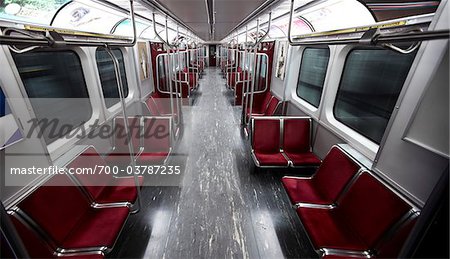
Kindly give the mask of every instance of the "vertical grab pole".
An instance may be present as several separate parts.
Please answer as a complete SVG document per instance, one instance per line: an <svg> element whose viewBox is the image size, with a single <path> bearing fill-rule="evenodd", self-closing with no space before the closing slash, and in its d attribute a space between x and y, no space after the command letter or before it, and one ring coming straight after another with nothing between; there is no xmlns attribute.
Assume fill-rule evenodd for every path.
<svg viewBox="0 0 450 259"><path fill-rule="evenodd" d="M236 33L236 42L237 46L236 55L236 60L235 64L236 63L234 76L235 78L235 82L236 82L238 70L239 62L239 47L238 34L238 30ZM232 88L235 86L231 86L230 84L230 88Z"/></svg>
<svg viewBox="0 0 450 259"><path fill-rule="evenodd" d="M178 125L181 123L181 115L180 98L182 101L182 89L181 74L182 72L180 68L181 68L180 48L179 35L179 27L177 24L177 40L178 44L176 47L176 54L179 72L178 70L178 78L176 78L175 83L176 100L177 114L177 119L175 124Z"/></svg>
<svg viewBox="0 0 450 259"><path fill-rule="evenodd" d="M253 50L254 54L253 60L254 68L254 72L252 76L252 82L250 98L249 109L249 114L248 119L246 115L245 118L246 118L245 123L247 126L252 113L254 96L254 92L256 81L258 65L257 60L258 62L257 53L258 45L258 40L257 40ZM258 18L257 22L257 26L256 39L258 39L259 33L260 20Z"/></svg>
<svg viewBox="0 0 450 259"><path fill-rule="evenodd" d="M172 80L173 64L172 59L170 54L171 50L171 45L169 44L168 27L168 20L166 15L165 20L165 28L166 36L167 48L168 66L167 64L168 71L168 75L167 75L169 82L168 86L169 84L170 102L172 115L174 115L174 110L173 95ZM174 121L177 126L178 124L177 119L179 115L177 110L177 116L174 116Z"/></svg>
<svg viewBox="0 0 450 259"><path fill-rule="evenodd" d="M243 106L243 99L245 90L244 90L247 84L249 71L249 66L247 70L247 61L248 55L247 50L248 32L248 26L246 26L245 29L245 35L244 50L244 54L243 63L244 61L243 68L243 80L241 94L242 94L241 99L241 106Z"/></svg>
<svg viewBox="0 0 450 259"><path fill-rule="evenodd" d="M136 166L135 153L133 145L131 133L129 130L128 116L126 112L126 104L124 99L123 84L120 70L119 66L119 62L117 58L110 48L106 45L105 49L108 54L111 58L113 62L118 89L120 101L122 108L122 113L124 120L125 131L127 139L129 151L130 151L131 165L133 169L133 172ZM136 188L137 192L137 202L138 208L133 208L132 213L138 213L141 207L141 193L139 184L139 180L137 175L133 173L133 175Z"/></svg>
<svg viewBox="0 0 450 259"><path fill-rule="evenodd" d="M258 45L259 25L259 18L256 23L256 43L254 47L253 45L253 55L254 53L253 62L253 69L252 82L250 92L250 102L248 102L248 95L246 101L247 101L245 107L247 108L247 104L249 107L249 115L247 119L247 114L244 116L245 120L245 125L247 126L253 111L253 92L255 91L256 77L257 67L258 55L257 57L258 51ZM245 111L247 113L247 109L246 108Z"/></svg>

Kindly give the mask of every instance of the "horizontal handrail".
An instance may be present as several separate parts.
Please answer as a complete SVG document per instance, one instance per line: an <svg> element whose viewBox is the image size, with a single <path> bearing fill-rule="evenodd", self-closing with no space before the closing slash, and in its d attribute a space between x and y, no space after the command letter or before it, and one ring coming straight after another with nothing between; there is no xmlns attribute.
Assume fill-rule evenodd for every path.
<svg viewBox="0 0 450 259"><path fill-rule="evenodd" d="M134 7L134 0L130 0L130 18L132 22L133 32L133 37L128 42L124 41L117 41L117 37L113 37L106 35L91 33L83 33L84 36L106 39L110 39L112 41L96 40L71 40L65 39L60 35L63 30L59 30L50 28L39 27L39 30L45 32L45 36L34 35L30 34L26 35L26 30L21 30L13 28L6 28L7 35L0 35L0 45L8 45L12 46L19 45L23 45L55 47L62 46L71 45L91 47L109 46L112 47L133 47L137 40ZM17 32L28 37L9 35L9 32ZM70 31L69 29L64 31Z"/></svg>
<svg viewBox="0 0 450 259"><path fill-rule="evenodd" d="M448 39L450 35L450 32L447 28L447 30L403 32L388 33L384 34L380 32L380 26L367 26L359 31L355 31L364 33L358 37L341 38L331 39L325 39L302 41L293 41L292 36L292 24L294 12L294 0L291 1L288 30L288 41L291 46L321 45L330 45L353 44L362 44L379 45L389 43L396 43L407 42L422 41L444 39ZM334 31L328 31L330 32L316 33L316 35L321 36L331 33L335 35L340 35ZM309 39L316 37L312 36ZM305 35L306 38L309 35Z"/></svg>

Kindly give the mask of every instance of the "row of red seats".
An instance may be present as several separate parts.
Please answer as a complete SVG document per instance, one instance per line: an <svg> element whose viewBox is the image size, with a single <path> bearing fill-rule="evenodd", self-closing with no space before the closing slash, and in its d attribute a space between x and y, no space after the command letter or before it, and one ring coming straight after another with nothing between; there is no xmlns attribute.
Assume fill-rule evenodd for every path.
<svg viewBox="0 0 450 259"><path fill-rule="evenodd" d="M283 177L282 182L288 195L296 210L313 246L323 258L368 258L372 257L391 258L397 257L416 220L419 213L418 209L376 177L369 171L365 169L340 147L334 145L315 174L311 177Z"/></svg>
<svg viewBox="0 0 450 259"><path fill-rule="evenodd" d="M265 94L254 95L253 106L251 109L245 105L246 103L244 99L244 106L242 107L247 107L245 115L246 113L247 121L250 117L261 116L271 116L275 115L282 102L275 96L271 94L270 90L263 93Z"/></svg>
<svg viewBox="0 0 450 259"><path fill-rule="evenodd" d="M154 116L138 116L136 117L128 117L128 121L129 131L134 152L132 156L137 165L165 164L169 158L172 150L172 117ZM117 117L113 119L113 129L114 133L113 140L113 151L107 156L106 161L110 164L125 168L130 165L131 159L128 142L128 138L125 131L125 120L121 117Z"/></svg>
<svg viewBox="0 0 450 259"><path fill-rule="evenodd" d="M137 189L143 184L143 177L138 177L139 187L136 187L134 177L123 177L117 178L98 171L92 174L61 174L55 175L18 203L16 207L9 211L10 217L30 257L35 258L65 257L72 258L103 258L103 254L111 251L130 213L131 205L137 200ZM93 147L88 147L65 167L68 171L83 168L98 168L107 164Z"/></svg>
<svg viewBox="0 0 450 259"><path fill-rule="evenodd" d="M251 124L251 137L252 157L256 165L263 168L278 167L293 167L316 166L320 165L321 161L318 157L313 154L311 146L311 119L308 117L290 117L268 116L261 116L259 117L252 117Z"/></svg>

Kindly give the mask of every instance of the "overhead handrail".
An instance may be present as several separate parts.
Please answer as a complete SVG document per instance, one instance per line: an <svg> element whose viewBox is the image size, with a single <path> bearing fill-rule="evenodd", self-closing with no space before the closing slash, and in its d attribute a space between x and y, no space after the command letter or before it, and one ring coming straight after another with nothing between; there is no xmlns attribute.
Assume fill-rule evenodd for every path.
<svg viewBox="0 0 450 259"><path fill-rule="evenodd" d="M256 42L252 45L249 47L254 47L261 43L269 34L271 26L272 18L272 12L269 13L268 28L265 34L258 40L257 40L259 32L259 28L256 36Z"/></svg>
<svg viewBox="0 0 450 259"><path fill-rule="evenodd" d="M28 34L27 37L20 37L9 35L0 35L0 45L20 45L43 46L51 47L66 46L68 45L73 46L98 47L105 47L105 41L99 40L93 40L85 41L81 40L65 39L59 35L57 31L50 28L40 28L45 32L45 36L41 37L38 35ZM130 0L130 18L132 23L133 31L133 36L129 42L117 41L112 40L107 42L107 45L111 47L133 47L137 41L136 28L134 6L134 0ZM22 35L26 35L26 30L22 30L11 28L6 28L5 31L11 32L15 32L19 33L20 30ZM101 34L85 33L90 36L101 37Z"/></svg>
<svg viewBox="0 0 450 259"><path fill-rule="evenodd" d="M291 0L288 29L288 41L291 46L323 45L359 44L364 45L379 45L390 48L401 53L403 50L397 47L393 47L392 43L423 41L444 39L448 39L450 35L450 30L420 31L411 32L409 31L403 32L387 33L383 34L379 29L380 26L375 25L359 32L364 32L361 37L354 37L319 40L299 41L293 41L292 36L292 24L294 12L294 0ZM418 47L419 46L415 46L414 49ZM333 31L329 31L331 34ZM321 33L326 34L327 32ZM382 45L387 44L389 45Z"/></svg>
<svg viewBox="0 0 450 259"><path fill-rule="evenodd" d="M109 46L105 47L106 52L111 58L113 62L115 73L116 80L119 94L120 101L122 108L122 114L124 118L124 125L128 146L130 153L131 165L133 169L133 172L136 167L136 162L134 154L135 154L131 133L129 130L128 116L126 112L126 105L124 97L123 85L119 63L117 58ZM134 183L137 191L137 203L138 207L133 209L132 213L137 213L140 209L142 207L141 198L140 185L139 180L137 174L133 173Z"/></svg>
<svg viewBox="0 0 450 259"><path fill-rule="evenodd" d="M165 45L169 48L173 48L175 45L170 44L168 41L168 32L166 28L166 35L167 41L162 38L158 32L156 28L155 13L152 13L152 17L153 25L154 32L157 38ZM165 26L167 29L167 17L166 20Z"/></svg>

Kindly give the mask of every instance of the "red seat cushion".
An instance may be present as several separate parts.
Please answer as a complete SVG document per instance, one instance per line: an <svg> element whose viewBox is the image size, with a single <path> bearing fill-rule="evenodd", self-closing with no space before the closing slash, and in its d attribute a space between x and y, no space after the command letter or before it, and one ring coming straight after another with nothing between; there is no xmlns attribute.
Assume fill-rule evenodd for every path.
<svg viewBox="0 0 450 259"><path fill-rule="evenodd" d="M320 192L321 188L315 185L310 181L306 179L300 179L292 177L284 177L282 180L283 185L286 190L291 201L294 204L302 202L304 203L321 204L325 205L327 204L331 204L333 201L330 202L327 198L323 196L322 192Z"/></svg>
<svg viewBox="0 0 450 259"><path fill-rule="evenodd" d="M74 249L78 248L102 246L113 247L114 243L127 219L129 211L128 208L122 207L118 208L112 208L90 209L81 217L79 222L66 239L62 242L62 247Z"/></svg>
<svg viewBox="0 0 450 259"><path fill-rule="evenodd" d="M135 184L134 177L130 176L131 177L125 177L113 178L113 181L111 182L111 186L104 186L100 195L94 200L98 203L108 203L127 202L134 203L137 198L137 192ZM142 186L144 178L143 176L138 176L139 186Z"/></svg>
<svg viewBox="0 0 450 259"><path fill-rule="evenodd" d="M298 179L294 178L286 180L290 178L283 179L283 183L289 180L289 185L285 185L286 190L293 204L301 202L306 203L331 204L335 202L339 195L347 184L358 171L361 167L338 147L332 147L315 174L311 179ZM288 157L293 156L288 153Z"/></svg>
<svg viewBox="0 0 450 259"><path fill-rule="evenodd" d="M261 167L262 166L287 166L288 164L288 162L281 153L268 154L258 153L255 152L255 156L257 159Z"/></svg>
<svg viewBox="0 0 450 259"><path fill-rule="evenodd" d="M98 167L95 175L89 174L85 174L75 175L82 185L91 195L95 202L100 203L106 203L127 202L134 203L137 196L133 180L125 180L128 178L116 178L111 175L114 170L112 168L110 175L106 174L106 169L101 173ZM107 165L101 156L96 151L93 147L89 147L66 167L71 168L90 168L94 169L99 166L105 166ZM130 166L131 160L129 154L113 154L108 157L109 167L118 166L126 172L127 172L127 166Z"/></svg>
<svg viewBox="0 0 450 259"><path fill-rule="evenodd" d="M284 152L285 154L293 164L295 166L316 166L320 165L321 161L316 155L311 152L300 153L296 153Z"/></svg>
<svg viewBox="0 0 450 259"><path fill-rule="evenodd" d="M137 164L140 165L144 165L161 164L163 163L165 159L169 156L169 153L165 152L156 152L152 153L142 153L137 159Z"/></svg>
<svg viewBox="0 0 450 259"><path fill-rule="evenodd" d="M119 208L96 209L91 207L87 200L80 191L66 175L55 175L42 186L41 186L20 203L18 206L21 209L43 229L55 243L59 247L67 249L87 247L102 247L100 246L112 247L121 229L127 218L129 212L128 208L123 207Z"/></svg>
<svg viewBox="0 0 450 259"><path fill-rule="evenodd" d="M347 225L345 220L341 220L341 218L336 215L335 210L304 208L298 208L297 211L303 225L308 233L313 245L316 249L323 248L330 248L363 251L370 247L354 233Z"/></svg>
<svg viewBox="0 0 450 259"><path fill-rule="evenodd" d="M361 251L374 248L384 234L408 212L412 208L407 203L368 173L362 173L352 185L339 203L337 208L331 210L302 208L296 209L316 248L330 248L356 250Z"/></svg>
<svg viewBox="0 0 450 259"><path fill-rule="evenodd" d="M10 216L11 221L13 224L30 258L58 258L50 247L35 231L31 230L30 226L25 226L24 223L15 216ZM68 254L64 255L64 258L73 259L78 259L85 258L89 259L104 258L103 254L99 253L85 254L81 255L73 254Z"/></svg>

